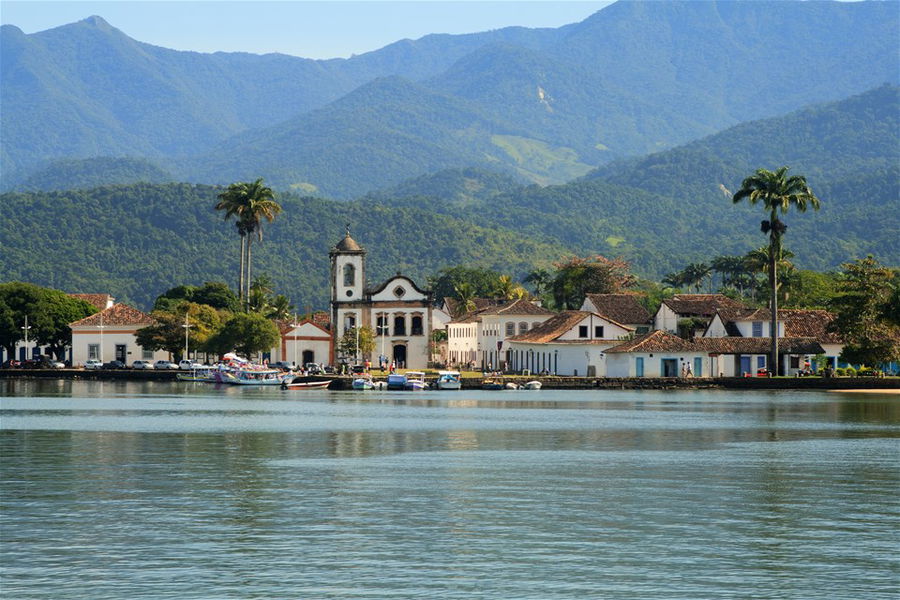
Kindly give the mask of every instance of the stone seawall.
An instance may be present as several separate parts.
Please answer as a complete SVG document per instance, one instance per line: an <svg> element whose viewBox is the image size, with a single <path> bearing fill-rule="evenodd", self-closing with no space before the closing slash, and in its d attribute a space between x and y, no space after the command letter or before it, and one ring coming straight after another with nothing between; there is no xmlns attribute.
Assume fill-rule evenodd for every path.
<svg viewBox="0 0 900 600"><path fill-rule="evenodd" d="M863 377L822 378L816 377L794 378L597 378L548 376L530 377L507 376L500 379L505 383L514 383L520 386L528 381L541 381L543 389L563 390L568 389L642 390L717 389L752 390L900 390L900 377L877 378ZM141 381L176 381L177 371L136 370L30 369L0 369L0 379L34 378L39 379L106 380ZM316 378L333 380L330 389L350 390L353 376L325 375ZM463 377L462 382L463 389L481 389L483 377ZM437 377L428 377L428 383L434 384Z"/></svg>

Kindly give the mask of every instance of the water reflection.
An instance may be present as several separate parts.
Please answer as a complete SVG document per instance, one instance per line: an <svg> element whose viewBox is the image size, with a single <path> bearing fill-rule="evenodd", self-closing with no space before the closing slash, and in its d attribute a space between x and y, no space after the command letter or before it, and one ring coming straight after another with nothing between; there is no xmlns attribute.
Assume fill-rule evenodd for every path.
<svg viewBox="0 0 900 600"><path fill-rule="evenodd" d="M189 597L416 598L891 598L895 593L896 498L900 490L898 403L893 398L831 394L604 392L365 394L342 393L284 394L277 390L218 390L187 384L99 382L5 382L0 400L0 570L5 598L58 598Z"/></svg>

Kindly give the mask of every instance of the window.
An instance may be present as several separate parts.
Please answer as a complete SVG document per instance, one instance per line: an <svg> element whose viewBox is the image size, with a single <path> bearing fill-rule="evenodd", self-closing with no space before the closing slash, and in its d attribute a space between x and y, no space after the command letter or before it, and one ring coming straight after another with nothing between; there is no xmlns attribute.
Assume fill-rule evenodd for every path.
<svg viewBox="0 0 900 600"><path fill-rule="evenodd" d="M346 332L350 330L356 326L356 320L355 315L346 315L344 321L344 331Z"/></svg>
<svg viewBox="0 0 900 600"><path fill-rule="evenodd" d="M383 315L377 317L377 328L376 335L382 336L386 334L389 328L387 324L387 318Z"/></svg>
<svg viewBox="0 0 900 600"><path fill-rule="evenodd" d="M343 270L344 286L355 286L355 269L354 265L350 264L344 264Z"/></svg>
<svg viewBox="0 0 900 600"><path fill-rule="evenodd" d="M100 359L99 352L99 344L88 344L88 359Z"/></svg>
<svg viewBox="0 0 900 600"><path fill-rule="evenodd" d="M600 339L604 338L604 326L598 326L595 326L595 333L594 337Z"/></svg>
<svg viewBox="0 0 900 600"><path fill-rule="evenodd" d="M519 335L528 331L528 324L525 322L520 322L518 325L518 329Z"/></svg>
<svg viewBox="0 0 900 600"><path fill-rule="evenodd" d="M154 355L154 351L152 349L146 348L142 348L142 359L145 360L152 360Z"/></svg>
<svg viewBox="0 0 900 600"><path fill-rule="evenodd" d="M404 316L396 316L394 319L394 336L402 336L406 335L405 320Z"/></svg>
<svg viewBox="0 0 900 600"><path fill-rule="evenodd" d="M579 327L579 338L587 338L588 336L588 326L584 325L580 326Z"/></svg>
<svg viewBox="0 0 900 600"><path fill-rule="evenodd" d="M394 294L397 298L401 298L405 293L405 288L401 286L397 286L394 290L393 292Z"/></svg>
<svg viewBox="0 0 900 600"><path fill-rule="evenodd" d="M790 359L790 368L795 369L799 369L800 367L800 357L798 356L791 356Z"/></svg>
<svg viewBox="0 0 900 600"><path fill-rule="evenodd" d="M752 324L752 337L763 337L762 328L762 321L754 321Z"/></svg>
<svg viewBox="0 0 900 600"><path fill-rule="evenodd" d="M766 367L766 357L764 356L758 356L757 359L757 369L761 369Z"/></svg>
<svg viewBox="0 0 900 600"><path fill-rule="evenodd" d="M505 328L507 338L508 337L515 335L515 323L513 322L507 322Z"/></svg>
<svg viewBox="0 0 900 600"><path fill-rule="evenodd" d="M423 335L423 320L422 316L414 315L411 319L411 335L417 336L418 335Z"/></svg>

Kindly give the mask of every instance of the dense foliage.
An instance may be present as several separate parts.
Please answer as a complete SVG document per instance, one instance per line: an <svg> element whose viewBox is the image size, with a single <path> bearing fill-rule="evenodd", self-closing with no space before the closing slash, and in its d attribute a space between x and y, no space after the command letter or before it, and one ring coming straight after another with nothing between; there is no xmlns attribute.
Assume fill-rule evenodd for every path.
<svg viewBox="0 0 900 600"><path fill-rule="evenodd" d="M15 345L27 337L43 346L48 346L57 357L61 358L66 347L71 345L72 332L68 324L96 313L97 309L87 302L72 297L61 291L42 287L29 283L9 282L0 284L0 344L6 351L6 356L14 356Z"/></svg>

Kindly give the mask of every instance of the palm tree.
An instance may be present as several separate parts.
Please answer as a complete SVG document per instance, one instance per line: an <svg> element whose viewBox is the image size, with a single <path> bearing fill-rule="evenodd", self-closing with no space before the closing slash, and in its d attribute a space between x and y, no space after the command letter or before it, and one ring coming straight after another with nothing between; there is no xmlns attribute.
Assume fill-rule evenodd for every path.
<svg viewBox="0 0 900 600"><path fill-rule="evenodd" d="M691 263L682 271L685 284L694 286L696 293L699 293L704 281L711 273L711 268L704 263Z"/></svg>
<svg viewBox="0 0 900 600"><path fill-rule="evenodd" d="M264 218L270 222L281 212L282 208L274 199L274 191L263 184L261 177L253 182L237 182L229 185L227 189L219 195L219 203L215 206L215 210L225 210L225 221L233 216L237 218L236 226L241 237L241 259L239 281L239 298L244 302L249 296L251 265L251 256L252 234L256 233L258 240L262 241L262 222Z"/></svg>
<svg viewBox="0 0 900 600"><path fill-rule="evenodd" d="M460 317L476 309L476 304L474 300L475 296L475 290L471 283L467 282L462 282L453 287L456 293L458 304L455 317Z"/></svg>
<svg viewBox="0 0 900 600"><path fill-rule="evenodd" d="M761 231L769 235L770 241L768 249L770 301L771 318L770 323L771 350L770 367L778 375L777 286L777 262L782 259L781 241L787 226L778 219L779 212L784 215L792 205L800 212L805 212L810 205L815 210L819 210L820 202L808 185L805 177L800 175L787 177L788 166L783 166L774 172L763 169L759 169L752 175L744 179L739 190L732 196L733 203L738 203L746 198L752 206L760 202L770 218L761 222Z"/></svg>

